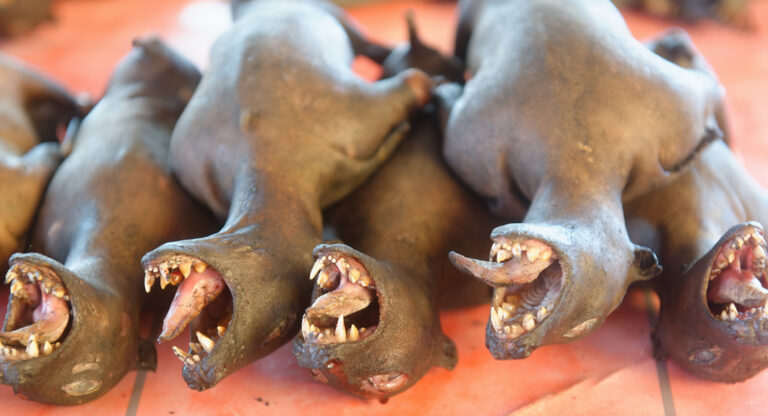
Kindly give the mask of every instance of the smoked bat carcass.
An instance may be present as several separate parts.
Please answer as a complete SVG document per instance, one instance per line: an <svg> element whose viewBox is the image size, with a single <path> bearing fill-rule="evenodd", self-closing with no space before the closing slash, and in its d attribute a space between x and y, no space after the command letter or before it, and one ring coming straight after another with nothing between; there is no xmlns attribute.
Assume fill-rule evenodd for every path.
<svg viewBox="0 0 768 416"><path fill-rule="evenodd" d="M385 399L405 390L417 382L434 365L452 369L456 362L456 348L441 330L438 313L440 291L462 280L445 255L452 248L480 253L487 241L487 233L496 224L478 199L455 179L442 160L440 132L435 117L425 112L416 117L413 130L388 162L359 189L328 212L328 222L346 244L322 244L314 249L316 261L309 275L316 282L312 305L305 310L300 334L294 341L294 352L300 365L309 369L315 379L341 390L364 398ZM446 71L440 70L435 59L437 52L431 49L424 58L425 45L419 43L403 54L399 52L385 62L401 69L413 66L426 70L431 75L452 70L448 59ZM472 288L463 283L461 297L487 300L487 289L483 284ZM415 28L411 27L411 42L416 41ZM385 74L395 70L385 65ZM430 69L420 65L428 61Z"/></svg>
<svg viewBox="0 0 768 416"><path fill-rule="evenodd" d="M84 120L77 131L72 152L56 172L45 196L33 235L32 246L37 252L13 255L6 278L11 294L0 340L0 366L2 383L13 386L15 392L31 400L60 405L80 404L95 399L108 391L132 368L153 366L154 348L139 339L139 316L143 301L141 256L164 241L204 234L215 228L212 216L184 192L172 176L167 162L171 130L201 77L197 69L153 37L134 41L134 48L117 66L104 96Z"/></svg>
<svg viewBox="0 0 768 416"><path fill-rule="evenodd" d="M766 266L766 245L763 224L768 224L768 193L750 176L724 142L718 141L707 148L693 160L689 169L672 183L651 193L628 203L625 212L631 237L636 241L652 247L658 254L665 271L654 281L661 301L659 321L654 333L658 355L670 357L695 376L722 382L739 382L751 377L768 365L768 270ZM709 70L709 66L683 31L674 30L649 44L660 55L681 66Z"/></svg>
<svg viewBox="0 0 768 416"><path fill-rule="evenodd" d="M708 17L742 29L749 29L754 25L749 12L749 0L612 0L619 7L631 7L641 9L649 13L666 18L677 18L689 22L694 22Z"/></svg>
<svg viewBox="0 0 768 416"><path fill-rule="evenodd" d="M0 200L0 272L5 273L9 256L21 249L27 238L27 234L39 206L40 200L51 176L62 159L57 140L57 130L80 113L80 108L73 98L61 87L6 55L0 55Z"/></svg>
<svg viewBox="0 0 768 416"><path fill-rule="evenodd" d="M226 223L220 231L207 237L168 243L147 254L143 260L148 290L158 278L162 287L178 286L158 341L173 339L191 324L192 343L189 351L174 350L184 364L183 377L191 389L209 389L231 373L278 348L297 334L304 309L309 303L313 284L306 277L313 264L312 249L322 241L322 209L340 200L358 186L388 158L408 130L408 116L430 98L431 79L421 71L411 71L372 84L361 79L349 68L356 52L365 52L368 48L354 48L341 14L324 2L256 0L235 5L235 25L215 43L207 72L175 129L171 145L171 163L182 184Z"/></svg>
<svg viewBox="0 0 768 416"><path fill-rule="evenodd" d="M485 342L496 359L525 358L538 346L575 340L599 326L622 299L630 283L652 277L660 271L653 251L632 243L626 231L622 202L646 193L676 177L705 146L723 135L716 120L721 113L722 88L708 71L684 68L663 58L633 38L616 8L607 0L535 0L524 2L493 0L462 1L456 44L457 55L465 58L472 77L463 88L453 84L437 87L445 122L444 154L453 171L483 197L494 212L511 217L525 216L523 222L501 226L492 232L491 261L479 261L451 252L453 264L496 288ZM508 315L502 311L510 306L516 311Z"/></svg>

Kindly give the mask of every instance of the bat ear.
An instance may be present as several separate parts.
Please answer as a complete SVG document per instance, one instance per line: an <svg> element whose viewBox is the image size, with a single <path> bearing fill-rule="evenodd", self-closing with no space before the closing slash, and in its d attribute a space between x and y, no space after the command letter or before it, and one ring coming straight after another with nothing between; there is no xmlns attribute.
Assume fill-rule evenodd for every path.
<svg viewBox="0 0 768 416"><path fill-rule="evenodd" d="M437 351L436 350L437 355L435 364L448 370L452 370L455 366L457 362L457 351L454 342L449 338L443 334L440 335L442 339L438 342Z"/></svg>
<svg viewBox="0 0 768 416"><path fill-rule="evenodd" d="M634 274L635 280L648 280L660 274L663 270L655 253L651 249L640 246L636 246L634 252L634 260L632 266L632 273Z"/></svg>
<svg viewBox="0 0 768 416"><path fill-rule="evenodd" d="M142 370L155 371L157 364L157 355L154 340L150 339L140 339L138 346L138 355L136 363L136 370Z"/></svg>

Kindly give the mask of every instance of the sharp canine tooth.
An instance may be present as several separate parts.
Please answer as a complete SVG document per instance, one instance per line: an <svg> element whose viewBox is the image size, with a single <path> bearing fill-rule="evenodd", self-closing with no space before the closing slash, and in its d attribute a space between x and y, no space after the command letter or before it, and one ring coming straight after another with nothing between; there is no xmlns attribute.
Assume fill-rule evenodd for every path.
<svg viewBox="0 0 768 416"><path fill-rule="evenodd" d="M322 258L316 261L313 266L310 273L309 280L313 280L320 271L324 265L324 262Z"/></svg>
<svg viewBox="0 0 768 416"><path fill-rule="evenodd" d="M534 262L538 257L540 251L539 248L533 247L531 247L526 250L526 256L529 262Z"/></svg>
<svg viewBox="0 0 768 416"><path fill-rule="evenodd" d="M508 251L504 250L499 250L497 254L497 256L496 261L500 263L501 263L508 260L512 258L512 254Z"/></svg>
<svg viewBox="0 0 768 416"><path fill-rule="evenodd" d="M194 268L197 273L201 273L204 272L207 266L206 263L198 261L194 263Z"/></svg>
<svg viewBox="0 0 768 416"><path fill-rule="evenodd" d="M502 325L498 315L495 307L492 307L490 316L491 318L491 322L494 329L498 331L502 329Z"/></svg>
<svg viewBox="0 0 768 416"><path fill-rule="evenodd" d="M535 324L534 317L531 313L526 313L523 318L522 323L523 328L527 331L530 331L535 328Z"/></svg>
<svg viewBox="0 0 768 416"><path fill-rule="evenodd" d="M202 332L196 331L196 335L203 348L204 348L206 352L210 354L214 347L215 343L209 338L201 333Z"/></svg>
<svg viewBox="0 0 768 416"><path fill-rule="evenodd" d="M223 336L223 335L226 330L227 329L223 326L217 326L217 332L219 336Z"/></svg>
<svg viewBox="0 0 768 416"><path fill-rule="evenodd" d="M517 242L513 244L512 249L511 251L514 257L520 257L522 252L522 250L520 245L521 244Z"/></svg>
<svg viewBox="0 0 768 416"><path fill-rule="evenodd" d="M735 320L737 315L738 315L738 311L734 303L730 303L728 307L728 316L730 320Z"/></svg>
<svg viewBox="0 0 768 416"><path fill-rule="evenodd" d="M350 341L355 341L359 339L359 332L357 328L353 323L350 328L348 337Z"/></svg>
<svg viewBox="0 0 768 416"><path fill-rule="evenodd" d="M341 342L346 342L347 338L346 335L346 331L344 323L344 316L340 315L337 321L337 324L335 330L335 335L338 341Z"/></svg>
<svg viewBox="0 0 768 416"><path fill-rule="evenodd" d="M310 332L310 325L307 319L306 315L305 314L302 320L301 329L302 335L305 340L309 338Z"/></svg>
<svg viewBox="0 0 768 416"><path fill-rule="evenodd" d="M160 285L163 290L168 286L169 282L167 278L167 274L161 274L160 281Z"/></svg>
<svg viewBox="0 0 768 416"><path fill-rule="evenodd" d="M191 274L192 264L189 260L178 265L178 267L184 277L185 278L189 276Z"/></svg>
<svg viewBox="0 0 768 416"><path fill-rule="evenodd" d="M22 289L24 285L21 281L17 280L14 280L11 286L10 290L11 294L15 295Z"/></svg>
<svg viewBox="0 0 768 416"><path fill-rule="evenodd" d="M175 355L179 358L182 363L184 363L187 358L189 358L189 354L185 352L179 348L173 345L172 349Z"/></svg>
<svg viewBox="0 0 768 416"><path fill-rule="evenodd" d="M546 308L545 307L541 307L537 312L537 319L538 321L542 321L548 314L548 312Z"/></svg>
<svg viewBox="0 0 768 416"><path fill-rule="evenodd" d="M35 358L39 356L39 350L37 342L32 338L34 336L32 336L26 347L26 354L30 357Z"/></svg>
<svg viewBox="0 0 768 416"><path fill-rule="evenodd" d="M45 341L44 345L43 343L43 348L42 350L45 355L46 355L50 354L53 350L53 348L49 341Z"/></svg>
<svg viewBox="0 0 768 416"><path fill-rule="evenodd" d="M6 275L5 280L5 284L7 284L14 280L18 278L18 274L14 269L10 269Z"/></svg>
<svg viewBox="0 0 768 416"><path fill-rule="evenodd" d="M155 281L155 277L153 273L151 271L147 270L145 272L144 285L146 293L150 293L152 287Z"/></svg>

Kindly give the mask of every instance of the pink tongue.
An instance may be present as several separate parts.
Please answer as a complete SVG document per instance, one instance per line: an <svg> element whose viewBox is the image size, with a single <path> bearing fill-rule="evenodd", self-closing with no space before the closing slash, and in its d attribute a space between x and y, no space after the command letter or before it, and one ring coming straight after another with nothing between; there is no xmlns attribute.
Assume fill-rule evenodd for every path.
<svg viewBox="0 0 768 416"><path fill-rule="evenodd" d="M332 317L336 318L342 315L346 316L366 308L373 300L374 295L371 290L350 282L346 279L342 279L339 287L335 290L319 297L306 312L309 319L318 319L328 317Z"/></svg>
<svg viewBox="0 0 768 416"><path fill-rule="evenodd" d="M52 343L60 338L67 326L69 319L69 310L67 302L51 294L47 294L40 292L42 296L39 306L34 310L32 315L34 323L10 332L0 333L0 339L6 342L13 341L26 345L30 335L36 335L37 342L43 342L47 341Z"/></svg>
<svg viewBox="0 0 768 416"><path fill-rule="evenodd" d="M192 320L199 315L203 308L215 299L225 288L225 283L220 274L210 267L201 273L193 272L185 279L180 284L164 321L162 334L157 338L159 343L172 339L179 335Z"/></svg>

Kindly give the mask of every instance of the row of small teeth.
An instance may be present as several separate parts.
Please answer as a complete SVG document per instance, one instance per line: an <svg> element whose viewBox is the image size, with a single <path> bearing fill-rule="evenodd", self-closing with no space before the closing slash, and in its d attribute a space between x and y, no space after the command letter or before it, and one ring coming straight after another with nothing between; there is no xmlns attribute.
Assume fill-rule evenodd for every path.
<svg viewBox="0 0 768 416"><path fill-rule="evenodd" d="M197 330L196 335L198 342L191 342L189 343L191 354L186 352L175 346L171 347L174 353L185 366L193 367L199 363L204 356L211 353L215 347L215 340L198 331ZM226 328L223 326L217 326L218 339L224 334Z"/></svg>
<svg viewBox="0 0 768 416"><path fill-rule="evenodd" d="M768 300L766 304L760 307L746 309L744 312L739 312L735 304L731 302L726 308L722 310L719 316L720 320L725 321L732 321L746 319L754 316L759 313L759 317L768 319Z"/></svg>
<svg viewBox="0 0 768 416"><path fill-rule="evenodd" d="M25 348L19 348L1 343L0 341L0 358L7 359L24 359L35 358L48 355L61 346L61 342L56 342L52 344L48 341L42 342L38 342L35 335L30 335Z"/></svg>
<svg viewBox="0 0 768 416"><path fill-rule="evenodd" d="M514 300L510 299L509 301L503 302L498 306L495 305L491 307L491 320L492 326L497 333L502 333L511 338L516 338L525 333L533 330L536 326L537 322L540 323L548 316L551 306L548 308L543 306L538 309L535 314L532 312L526 312L521 315L519 321L516 316L514 320L509 320L518 309L514 304ZM508 295L507 299L511 298Z"/></svg>
<svg viewBox="0 0 768 416"><path fill-rule="evenodd" d="M538 260L549 261L553 253L551 249L544 247L528 246L524 243L516 242L512 243L506 242L502 243L494 242L491 249L490 260L502 263L514 258L522 259L523 253L530 263Z"/></svg>
<svg viewBox="0 0 768 416"><path fill-rule="evenodd" d="M331 255L325 255L317 259L310 273L310 280L314 280L317 276L317 285L325 289L329 281L332 274L323 269L330 264L334 264L343 275L353 283L358 284L363 287L373 287L373 280L356 268L352 268L348 262L342 257L335 257Z"/></svg>
<svg viewBox="0 0 768 416"><path fill-rule="evenodd" d="M183 279L189 277L193 269L197 273L203 273L207 267L206 263L195 258L180 255L154 266L148 267L145 271L144 284L145 290L148 294L159 276L161 289L165 289L169 284L178 285ZM180 273L174 273L175 270L179 270Z"/></svg>
<svg viewBox="0 0 768 416"><path fill-rule="evenodd" d="M761 275L766 267L766 241L757 230L750 229L733 238L728 247L725 248L716 256L715 263L710 272L710 280L714 279L720 274L722 270L726 268L735 261L736 252L742 249L746 243L754 244L753 253L754 257L753 270L757 276Z"/></svg>
<svg viewBox="0 0 768 416"><path fill-rule="evenodd" d="M46 294L52 294L56 297L69 302L70 297L66 289L57 275L51 271L23 264L16 264L6 273L5 284L10 284L10 292L14 297L25 298L26 293L23 289L25 285L29 284L38 283L42 291Z"/></svg>
<svg viewBox="0 0 768 416"><path fill-rule="evenodd" d="M357 341L360 337L360 333L364 332L367 329L363 327L358 329L353 323L348 330L346 330L343 315L337 319L337 323L333 331L329 328L322 330L309 322L305 315L302 321L301 329L303 338L308 341L314 340L318 342L338 342Z"/></svg>

